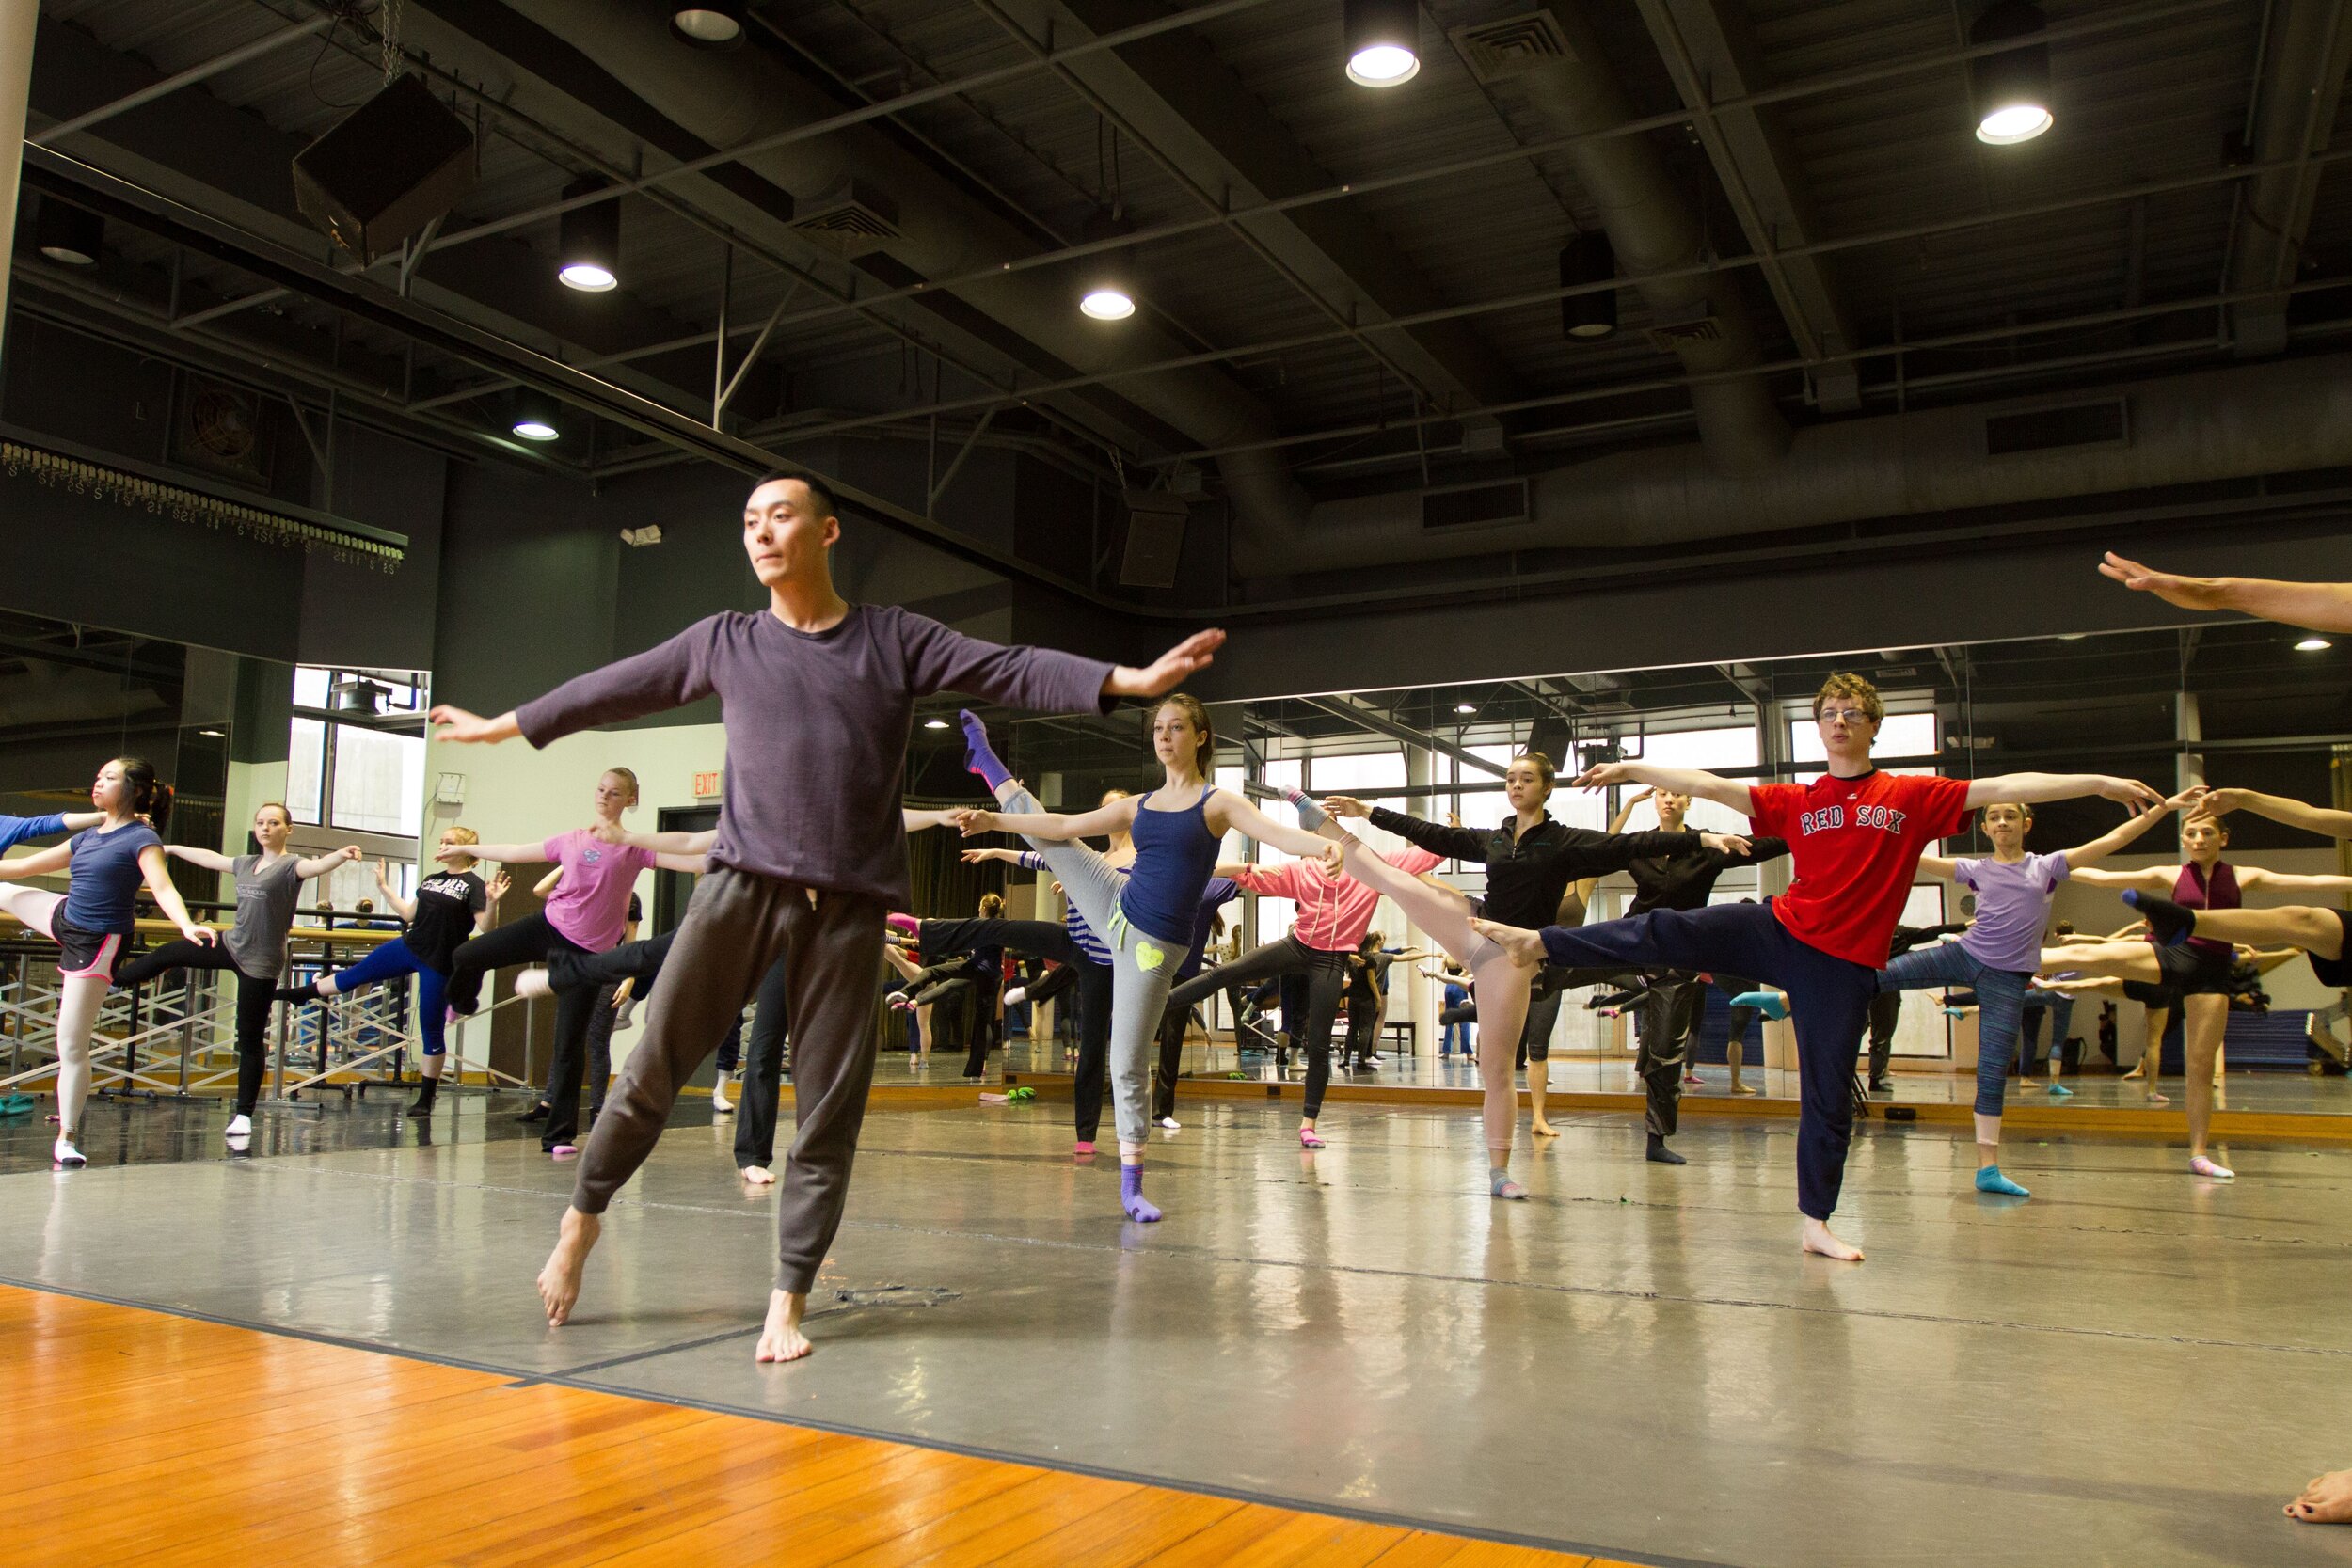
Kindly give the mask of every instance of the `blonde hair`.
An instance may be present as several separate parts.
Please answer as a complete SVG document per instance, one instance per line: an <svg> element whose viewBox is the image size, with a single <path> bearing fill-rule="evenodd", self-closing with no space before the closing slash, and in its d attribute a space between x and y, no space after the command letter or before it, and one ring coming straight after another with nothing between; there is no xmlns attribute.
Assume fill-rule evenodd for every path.
<svg viewBox="0 0 2352 1568"><path fill-rule="evenodd" d="M993 919L1000 915L1004 907L1004 898L994 892L984 893L979 902L981 918Z"/></svg>
<svg viewBox="0 0 2352 1568"><path fill-rule="evenodd" d="M444 831L444 835L451 844L471 845L480 843L478 831L460 825L453 825Z"/></svg>
<svg viewBox="0 0 2352 1568"><path fill-rule="evenodd" d="M1210 777L1216 745L1215 730L1206 708L1198 699L1185 692L1173 692L1160 699L1152 709L1154 721L1161 711L1172 706L1182 711L1200 735L1194 761L1195 770L1204 779Z"/></svg>
<svg viewBox="0 0 2352 1568"><path fill-rule="evenodd" d="M626 784L628 794L628 805L632 808L639 803L641 796L640 784L635 773L628 768L616 766L606 768L601 776L616 778Z"/></svg>
<svg viewBox="0 0 2352 1568"><path fill-rule="evenodd" d="M1858 703L1866 715L1874 725L1882 721L1884 714L1883 702L1876 687L1865 677L1850 673L1837 673L1829 676L1817 693L1812 705L1813 716L1818 721L1827 701L1833 698L1848 699Z"/></svg>

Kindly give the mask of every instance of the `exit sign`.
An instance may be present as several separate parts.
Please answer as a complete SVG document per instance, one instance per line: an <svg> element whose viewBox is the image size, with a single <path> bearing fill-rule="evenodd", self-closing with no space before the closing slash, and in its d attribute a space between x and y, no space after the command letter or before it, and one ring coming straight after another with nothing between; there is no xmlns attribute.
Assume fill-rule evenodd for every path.
<svg viewBox="0 0 2352 1568"><path fill-rule="evenodd" d="M704 800L718 797L722 792L722 772L715 771L696 772L693 776L692 793L695 799Z"/></svg>

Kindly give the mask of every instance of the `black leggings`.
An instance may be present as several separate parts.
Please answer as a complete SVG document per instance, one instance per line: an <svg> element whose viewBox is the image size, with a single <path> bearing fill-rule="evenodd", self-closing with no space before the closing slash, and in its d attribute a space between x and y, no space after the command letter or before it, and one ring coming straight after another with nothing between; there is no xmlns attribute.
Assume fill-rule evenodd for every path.
<svg viewBox="0 0 2352 1568"><path fill-rule="evenodd" d="M1170 990L1167 1006L1181 1016L1217 990L1246 986L1252 982L1283 975L1304 976L1307 991L1302 1019L1291 1031L1293 1048L1305 1050L1308 1061L1301 1117L1311 1120L1319 1116L1331 1072L1330 1035L1341 994L1347 985L1346 954L1311 949L1291 933L1216 968L1209 969Z"/></svg>
<svg viewBox="0 0 2352 1568"><path fill-rule="evenodd" d="M478 1010L483 979L493 969L516 966L588 952L558 932L543 913L533 913L460 943L453 960L445 994L449 1007L463 1017ZM587 1035L599 993L593 988L557 990L553 1053L548 1085L549 1111L542 1134L542 1148L548 1149L579 1143L580 1096L586 1072Z"/></svg>
<svg viewBox="0 0 2352 1568"><path fill-rule="evenodd" d="M224 945L199 943L183 940L156 948L122 965L115 974L114 984L132 988L170 969L207 970L235 974L238 983L236 1024L237 1079L235 1115L250 1116L255 1107L267 1057L266 1030L277 990L277 976L257 977L241 971Z"/></svg>

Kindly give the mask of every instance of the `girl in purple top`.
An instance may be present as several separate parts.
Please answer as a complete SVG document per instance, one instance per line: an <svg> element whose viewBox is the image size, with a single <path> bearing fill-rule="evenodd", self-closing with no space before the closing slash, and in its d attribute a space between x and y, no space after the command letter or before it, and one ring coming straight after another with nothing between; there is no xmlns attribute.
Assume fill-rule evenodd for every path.
<svg viewBox="0 0 2352 1568"><path fill-rule="evenodd" d="M600 840L595 829L582 829L532 843L440 847L437 860L551 861L560 866L559 883L541 911L499 927L459 945L450 967L445 994L450 1011L462 1016L477 1011L484 976L492 969L542 962L556 953L597 953L616 945L625 930L628 899L640 872L655 865L699 872L702 857L668 855ZM542 1149L560 1159L577 1152L579 1104L585 1071L587 1034L597 993L590 990L557 993L554 1057L547 1090L550 1107L542 1135ZM614 768L600 775L593 798L597 825L609 831L639 801L638 781L629 768Z"/></svg>
<svg viewBox="0 0 2352 1568"><path fill-rule="evenodd" d="M1990 858L1921 857L1919 874L1952 881L1976 893L1975 921L1956 942L1912 949L1880 971L1880 991L1951 987L1973 989L1979 1005L1979 1038L1974 1118L1979 1164L1975 1183L1979 1192L2023 1198L2030 1192L2000 1172L1997 1162L2006 1080L2020 1037L2024 999L2041 961L2042 941L2056 887L2074 873L2122 849L2144 834L2165 811L2177 810L2189 797L2185 795L2167 801L2163 810L2144 810L2090 844L2051 854L2030 854L2023 847L2034 819L2030 806L2005 800L1986 803L1979 821L1994 851Z"/></svg>

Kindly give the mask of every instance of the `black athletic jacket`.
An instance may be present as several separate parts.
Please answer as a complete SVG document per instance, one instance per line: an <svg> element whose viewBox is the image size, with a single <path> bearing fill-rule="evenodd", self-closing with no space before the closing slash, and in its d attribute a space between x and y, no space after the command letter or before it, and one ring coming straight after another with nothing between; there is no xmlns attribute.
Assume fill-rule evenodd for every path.
<svg viewBox="0 0 2352 1568"><path fill-rule="evenodd" d="M1775 837L1753 837L1749 853L1744 856L1704 847L1669 857L1645 857L1634 860L1629 868L1636 886L1636 895L1628 908L1628 915L1638 915L1657 909L1693 910L1706 906L1720 874L1734 865L1754 865L1788 853L1787 842Z"/></svg>
<svg viewBox="0 0 2352 1568"><path fill-rule="evenodd" d="M1701 836L1695 832L1646 832L1616 834L1565 826L1546 816L1537 825L1515 839L1514 818L1490 831L1450 827L1383 808L1374 808L1368 820L1422 848L1456 860L1482 863L1488 867L1483 914L1497 922L1538 929L1554 922L1560 902L1572 881L1628 869L1638 857L1681 857L1705 849Z"/></svg>

